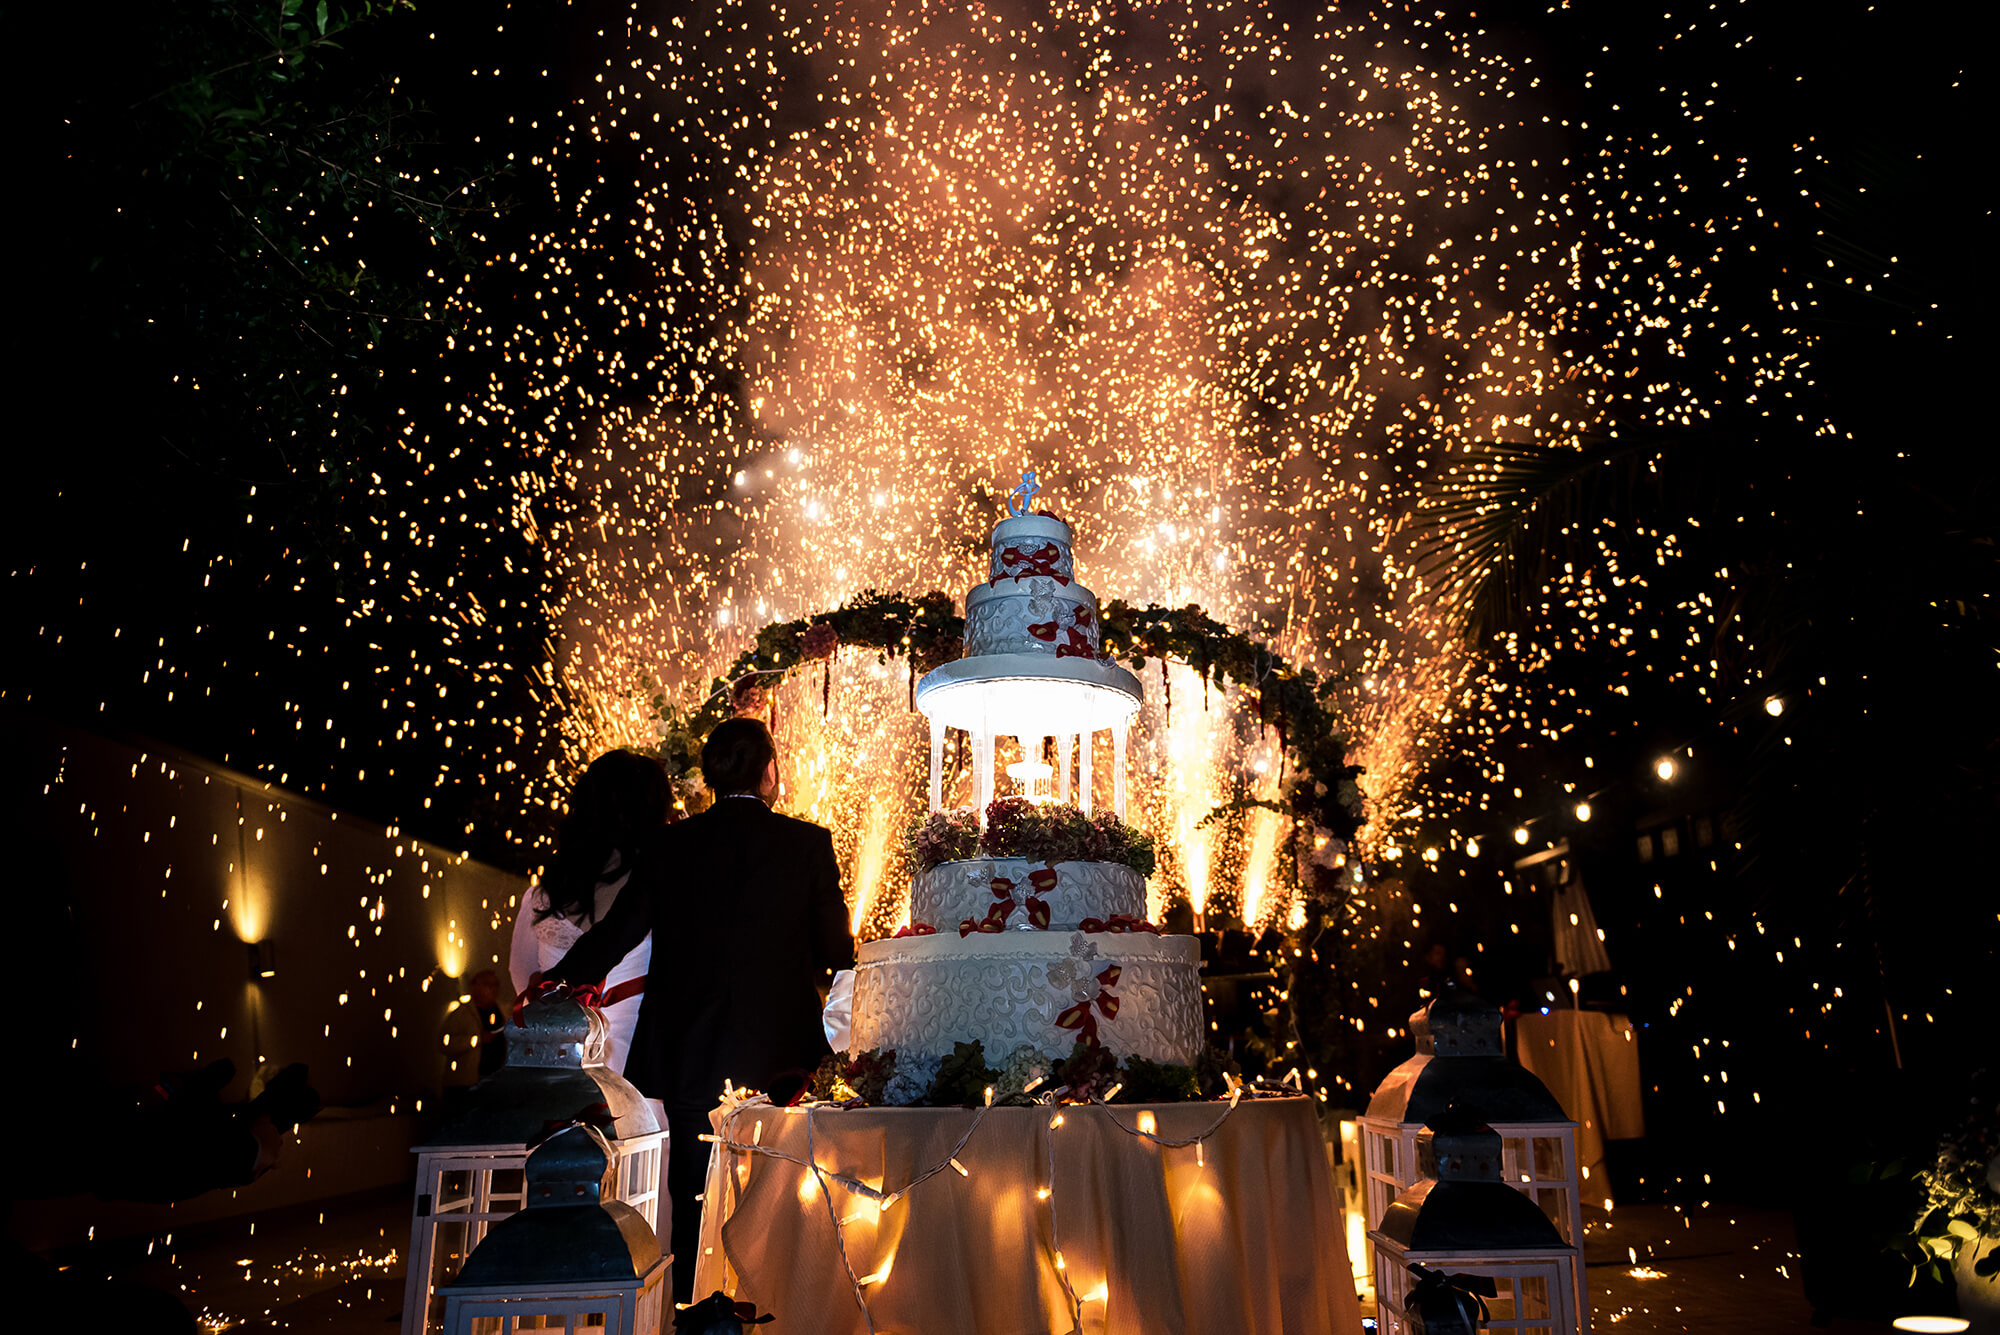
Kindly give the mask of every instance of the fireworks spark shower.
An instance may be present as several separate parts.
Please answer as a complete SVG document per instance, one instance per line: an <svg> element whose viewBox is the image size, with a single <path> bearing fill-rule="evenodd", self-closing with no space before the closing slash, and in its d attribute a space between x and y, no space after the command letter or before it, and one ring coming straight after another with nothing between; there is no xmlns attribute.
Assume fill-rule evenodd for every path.
<svg viewBox="0 0 2000 1335"><path fill-rule="evenodd" d="M1536 109L1533 66L1489 49L1472 17L1366 16L1255 5L997 7L724 6L657 26L638 17L531 164L566 222L505 257L521 293L489 307L464 283L472 334L497 368L458 408L466 425L508 432L539 465L518 478L517 522L548 554L547 607L557 627L548 715L574 765L607 745L653 741L645 682L696 692L761 625L830 608L866 588L963 588L1006 489L1024 465L1039 466L1103 597L1204 608L1335 681L1370 806L1363 847L1392 849L1397 818L1450 721L1489 704L1491 687L1416 579L1407 525L1419 483L1480 440L1572 444L1600 424L1619 350L1575 333L1591 276L1552 119ZM841 707L814 719L803 686L785 713L807 813L835 824L846 859L885 818L837 778L859 772L916 790L891 757L913 755L895 675L846 661L830 669ZM1184 856L1174 890L1201 904L1216 856L1195 821L1245 775L1258 729L1234 712L1201 721L1208 694L1188 672L1174 718L1158 686L1142 720L1138 799ZM1251 876L1259 915L1272 911L1261 868ZM548 801L562 776L535 775L531 795Z"/></svg>

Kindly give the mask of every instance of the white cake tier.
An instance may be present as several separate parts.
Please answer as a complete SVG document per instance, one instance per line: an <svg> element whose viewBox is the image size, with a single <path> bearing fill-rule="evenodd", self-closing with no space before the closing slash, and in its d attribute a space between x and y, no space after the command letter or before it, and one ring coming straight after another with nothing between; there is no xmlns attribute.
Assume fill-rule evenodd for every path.
<svg viewBox="0 0 2000 1335"><path fill-rule="evenodd" d="M1064 736L1110 728L1129 720L1137 711L1144 691L1135 675L1115 663L1077 657L1057 658L1041 654L1004 654L962 658L942 664L919 680L915 694L918 711L943 726L1006 736Z"/></svg>
<svg viewBox="0 0 2000 1335"><path fill-rule="evenodd" d="M965 657L1005 654L1028 654L1064 658L1096 659L1101 642L1096 595L1082 585L1037 575L972 586L967 596L964 635Z"/></svg>
<svg viewBox="0 0 2000 1335"><path fill-rule="evenodd" d="M1049 931L1069 932L1087 918L1108 922L1115 915L1144 918L1147 908L1146 880L1133 869L1117 863L1068 861L1053 864L1016 858L981 858L948 862L917 874L912 888L911 921L929 924L942 933L956 933L964 919L984 920L995 907L1010 903L1004 920L1010 928L1030 923L1030 897L1039 898L1047 908ZM1010 883L1005 902L995 893L996 882Z"/></svg>
<svg viewBox="0 0 2000 1335"><path fill-rule="evenodd" d="M988 576L994 583L1030 574L1074 579L1072 532L1066 523L1044 516L1029 515L1002 520L995 528Z"/></svg>
<svg viewBox="0 0 2000 1335"><path fill-rule="evenodd" d="M882 1049L933 1056L949 1055L957 1042L980 1040L991 1064L1025 1042L1052 1057L1066 1056L1085 1028L1121 1060L1135 1054L1156 1061L1192 1065L1200 1049L1204 1030L1198 942L1193 937L1130 933L1011 931L958 936L955 928L949 933L878 940L860 946L854 987L850 1051ZM1067 1011L1079 1023L1067 1028L1056 1022ZM1103 978L1108 966L1118 969L1114 982Z"/></svg>

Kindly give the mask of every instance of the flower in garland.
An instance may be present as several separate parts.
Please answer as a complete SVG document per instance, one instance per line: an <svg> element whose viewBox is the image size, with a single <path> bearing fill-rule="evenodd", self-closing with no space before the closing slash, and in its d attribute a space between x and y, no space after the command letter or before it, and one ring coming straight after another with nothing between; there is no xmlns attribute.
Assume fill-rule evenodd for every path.
<svg viewBox="0 0 2000 1335"><path fill-rule="evenodd" d="M935 812L913 823L906 834L906 849L918 870L928 870L947 862L977 857L980 841L980 830L976 814L968 808Z"/></svg>
<svg viewBox="0 0 2000 1335"><path fill-rule="evenodd" d="M1115 1085L1122 1083L1118 1061L1113 1053L1092 1040L1079 1039L1068 1057L1057 1068L1056 1077L1060 1084L1069 1087L1068 1099L1078 1101L1101 1098Z"/></svg>
<svg viewBox="0 0 2000 1335"><path fill-rule="evenodd" d="M884 1085L880 1101L890 1106L903 1107L913 1106L926 1102L944 1059L940 1056L927 1056L909 1054L898 1058L893 1074Z"/></svg>
<svg viewBox="0 0 2000 1335"><path fill-rule="evenodd" d="M1013 1048L1002 1061L997 1078L993 1083L997 1100L1009 1096L1021 1095L1027 1092L1027 1087L1038 1082L1046 1083L1052 1073L1055 1063L1032 1044L1022 1043Z"/></svg>
<svg viewBox="0 0 2000 1335"><path fill-rule="evenodd" d="M930 1092L932 1103L939 1106L976 1106L984 1102L984 1091L995 1084L999 1073L986 1065L981 1040L954 1043L954 1051L943 1059Z"/></svg>
<svg viewBox="0 0 2000 1335"><path fill-rule="evenodd" d="M760 717L766 712L769 700L768 691L760 679L753 677L746 677L735 682L731 689L731 704L733 715L737 717Z"/></svg>
<svg viewBox="0 0 2000 1335"><path fill-rule="evenodd" d="M1085 814L1077 806L1034 802L1016 795L996 798L987 808L987 825L978 847L990 857L1016 857L1053 864L1068 861L1110 862L1129 866L1145 877L1155 869L1155 844L1153 838L1108 811Z"/></svg>
<svg viewBox="0 0 2000 1335"><path fill-rule="evenodd" d="M800 656L805 661L816 661L831 657L839 645L840 637L835 625L820 621L811 626L804 632L800 642Z"/></svg>

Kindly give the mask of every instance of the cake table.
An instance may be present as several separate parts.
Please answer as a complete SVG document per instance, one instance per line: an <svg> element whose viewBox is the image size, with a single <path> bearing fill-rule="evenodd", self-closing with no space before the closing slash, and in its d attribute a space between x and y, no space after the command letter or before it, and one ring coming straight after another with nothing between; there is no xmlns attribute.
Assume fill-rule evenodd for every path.
<svg viewBox="0 0 2000 1335"><path fill-rule="evenodd" d="M838 1335L1042 1335L1075 1331L1096 1335L1360 1335L1360 1313L1324 1149L1310 1099L1278 1098L1227 1103L970 1108L777 1108L760 1101L717 1110L695 1293L722 1290L777 1315L782 1327ZM894 1199L884 1205L834 1179L838 1175ZM1133 1132L1143 1128L1162 1141L1200 1141L1174 1148Z"/></svg>

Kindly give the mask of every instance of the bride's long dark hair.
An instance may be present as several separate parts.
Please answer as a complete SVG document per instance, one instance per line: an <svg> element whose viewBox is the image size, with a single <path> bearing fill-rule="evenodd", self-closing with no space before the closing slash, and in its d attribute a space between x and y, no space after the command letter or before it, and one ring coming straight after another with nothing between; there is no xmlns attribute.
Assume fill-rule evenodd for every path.
<svg viewBox="0 0 2000 1335"><path fill-rule="evenodd" d="M567 813L557 828L557 852L541 881L548 904L537 911L538 919L554 915L583 923L593 914L596 885L613 851L628 869L641 839L667 822L671 797L670 783L660 761L637 752L623 749L605 752L592 762L573 789Z"/></svg>

